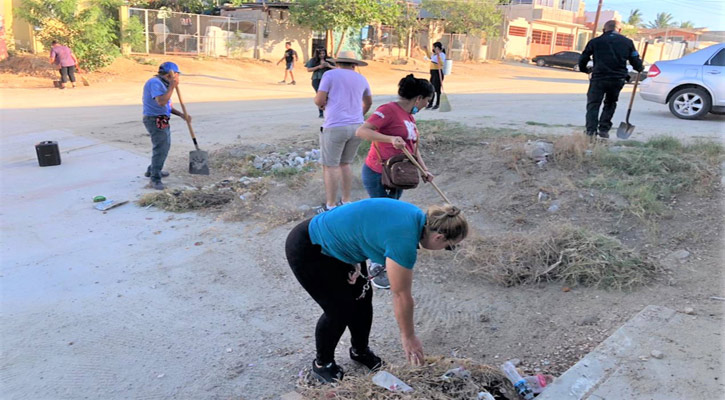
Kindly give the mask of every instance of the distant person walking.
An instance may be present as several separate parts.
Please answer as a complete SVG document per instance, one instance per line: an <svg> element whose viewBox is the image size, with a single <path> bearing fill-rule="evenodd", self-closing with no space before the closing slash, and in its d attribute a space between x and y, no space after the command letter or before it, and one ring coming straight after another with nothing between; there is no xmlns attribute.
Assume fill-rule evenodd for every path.
<svg viewBox="0 0 725 400"><path fill-rule="evenodd" d="M284 79L278 83L282 84L286 83L288 73L289 73L291 81L289 84L294 86L296 83L293 71L295 62L298 61L298 56L295 50L291 49L291 42L286 42L285 45L286 50L283 56L277 63L278 66L282 61L286 62Z"/></svg>
<svg viewBox="0 0 725 400"><path fill-rule="evenodd" d="M358 60L356 54L351 51L340 52L340 57L333 60L338 68L326 72L323 76L314 101L316 105L324 110L325 119L321 129L320 140L321 162L323 166L323 172L326 203L318 210L321 212L336 208L337 192L340 187L341 197L340 204L345 204L351 201L352 172L350 166L355 156L361 140L355 136L356 129L364 122L364 116L369 110L372 104L372 96L369 84L365 77L355 71L356 66L367 66L366 62Z"/></svg>
<svg viewBox="0 0 725 400"><path fill-rule="evenodd" d="M53 39L50 51L50 63L58 66L61 77L60 89L65 89L65 85L70 79L72 89L76 87L76 83L75 72L78 65L78 60L70 48L61 44Z"/></svg>
<svg viewBox="0 0 725 400"><path fill-rule="evenodd" d="M315 51L314 57L309 60L305 65L308 72L312 72L311 80L313 89L317 92L324 73L332 69L335 65L331 58L328 57L326 48L317 48ZM319 117L322 118L324 117L323 109L319 107Z"/></svg>
<svg viewBox="0 0 725 400"><path fill-rule="evenodd" d="M437 95L430 99L426 109L438 109L440 106L442 87L442 83L444 78L443 71L446 59L446 54L441 42L434 42L432 52L427 51L429 50L424 45L423 49L427 52L427 56L430 60L430 82L433 86Z"/></svg>
<svg viewBox="0 0 725 400"><path fill-rule="evenodd" d="M604 24L602 35L591 40L587 44L579 59L579 70L585 73L590 73L588 63L593 56L594 64L587 94L586 119L586 134L593 139L598 135L602 138L608 138L619 94L629 78L627 67L627 60L635 70L642 72L643 68L642 61L632 41L621 34L622 26L620 21L610 20ZM603 100L604 105L600 116L599 111Z"/></svg>
<svg viewBox="0 0 725 400"><path fill-rule="evenodd" d="M384 187L381 180L382 176L383 163L393 156L401 154L404 147L417 158L420 164L426 172L422 178L425 182L433 181L434 177L427 169L426 165L422 158L418 144L419 136L414 116L421 108L426 106L434 94L434 88L428 80L416 78L411 74L400 80L398 87L399 100L380 106L356 132L357 137L373 142L362 168L362 183L371 198L385 197L399 200L403 193L403 189L391 189ZM390 283L383 266L371 261L370 271L374 276L372 282L375 287L383 289L390 289Z"/></svg>
<svg viewBox="0 0 725 400"><path fill-rule="evenodd" d="M170 148L171 141L169 120L171 113L191 122L191 116L173 108L171 102L171 98L175 89L178 85L180 72L178 66L172 62L165 62L159 66L157 74L146 82L143 89L143 123L151 138L152 146L152 156L151 163L148 167L145 176L150 178L150 185L153 189L162 190L166 187L162 183L161 178L169 175L168 172L162 170Z"/></svg>

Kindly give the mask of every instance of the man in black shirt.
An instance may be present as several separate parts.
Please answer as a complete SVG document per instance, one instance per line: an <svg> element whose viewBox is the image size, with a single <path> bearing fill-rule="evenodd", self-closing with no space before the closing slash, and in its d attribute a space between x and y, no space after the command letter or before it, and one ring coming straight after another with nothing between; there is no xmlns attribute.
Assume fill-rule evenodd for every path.
<svg viewBox="0 0 725 400"><path fill-rule="evenodd" d="M608 138L612 124L611 120L615 111L619 93L629 78L627 67L627 60L635 70L642 72L643 68L639 55L632 41L620 34L622 27L620 22L616 20L609 20L604 25L602 35L591 40L587 44L579 60L579 70L586 73L592 72L587 97L586 134L591 137L598 135L603 138ZM587 65L593 55L594 68L590 72ZM599 110L603 100L604 106L600 116Z"/></svg>
<svg viewBox="0 0 725 400"><path fill-rule="evenodd" d="M277 66L283 61L287 62L286 63L284 79L278 83L286 83L287 75L288 71L291 79L291 82L288 84L294 85L296 84L293 72L294 62L298 60L298 56L295 50L291 49L291 42L286 42L285 45L286 50L283 57L277 62Z"/></svg>

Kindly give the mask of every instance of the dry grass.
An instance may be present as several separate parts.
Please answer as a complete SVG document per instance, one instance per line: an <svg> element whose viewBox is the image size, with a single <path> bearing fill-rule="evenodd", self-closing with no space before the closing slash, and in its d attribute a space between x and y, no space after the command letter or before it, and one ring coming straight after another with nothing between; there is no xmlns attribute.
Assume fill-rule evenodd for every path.
<svg viewBox="0 0 725 400"><path fill-rule="evenodd" d="M543 281L560 281L573 286L580 285L607 289L626 290L644 285L653 280L660 271L659 267L650 261L625 248L617 239L568 225L548 227L533 233L519 233L499 234L487 237L476 237L466 240L466 244L457 255L458 260L470 266L469 271L501 285L508 286L537 283Z"/></svg>
<svg viewBox="0 0 725 400"><path fill-rule="evenodd" d="M222 192L198 190L166 190L159 192L147 193L140 198L138 202L139 206L155 206L168 211L177 212L182 212L194 210L218 208L232 201L235 197L233 193L229 192Z"/></svg>
<svg viewBox="0 0 725 400"><path fill-rule="evenodd" d="M305 398L314 399L369 400L411 400L415 399L438 400L465 400L476 399L479 392L488 391L497 399L515 399L513 393L514 389L499 369L491 366L474 363L472 360L440 357L427 357L425 366L417 367L409 365L389 365L384 369L414 388L413 392L405 393L395 393L375 385L372 381L373 374L363 375L346 375L340 383L333 385L321 385L311 382L307 379L301 379L298 384L299 390ZM454 377L447 380L441 377L449 370L458 367L464 367L470 374L470 378Z"/></svg>

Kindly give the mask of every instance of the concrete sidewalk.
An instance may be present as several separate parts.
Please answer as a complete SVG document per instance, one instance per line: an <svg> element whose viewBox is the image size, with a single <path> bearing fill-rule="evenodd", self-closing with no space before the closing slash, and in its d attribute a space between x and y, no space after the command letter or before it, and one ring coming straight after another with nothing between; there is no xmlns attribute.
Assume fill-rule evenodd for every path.
<svg viewBox="0 0 725 400"><path fill-rule="evenodd" d="M536 399L541 400L690 400L721 399L725 393L722 371L722 349L721 320L701 315L690 315L659 306L650 305L628 322L560 377Z"/></svg>

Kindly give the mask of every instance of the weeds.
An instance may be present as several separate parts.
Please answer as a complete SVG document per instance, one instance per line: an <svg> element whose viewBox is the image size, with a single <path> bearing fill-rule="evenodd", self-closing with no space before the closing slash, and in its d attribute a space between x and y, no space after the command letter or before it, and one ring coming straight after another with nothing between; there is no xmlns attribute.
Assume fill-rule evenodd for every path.
<svg viewBox="0 0 725 400"><path fill-rule="evenodd" d="M584 186L615 191L630 202L629 212L643 219L652 216L661 216L666 213L666 205L675 195L690 189L709 191L712 187L712 183L719 174L713 164L722 158L723 152L722 146L716 143L696 143L692 145L684 145L673 137L656 137L642 144L632 144L614 149L602 149L593 153L593 162L598 169L596 173L583 179Z"/></svg>
<svg viewBox="0 0 725 400"><path fill-rule="evenodd" d="M608 289L627 290L649 283L660 270L655 264L625 248L617 239L569 225L549 227L530 234L500 234L488 237L475 237L467 240L465 245L457 255L457 259L470 266L469 271L501 285L508 286L537 283L543 281L559 281L572 285L580 285Z"/></svg>
<svg viewBox="0 0 725 400"><path fill-rule="evenodd" d="M233 193L229 192L224 192L197 190L167 190L160 192L148 193L142 196L138 202L139 206L155 206L168 211L177 212L181 212L204 209L218 208L232 201L235 197Z"/></svg>
<svg viewBox="0 0 725 400"><path fill-rule="evenodd" d="M438 357L427 357L422 366L414 366L407 363L400 365L386 365L385 370L391 373L414 388L415 395L391 392L387 389L375 385L368 374L359 375L353 374L346 375L344 380L334 385L321 384L309 376L302 376L297 384L305 398L316 399L362 400L375 399L426 399L433 400L476 399L481 391L486 391L499 398L509 398L503 393L513 393L514 389L498 367L480 364L476 363L469 359ZM466 376L453 376L449 378L441 378L447 371L461 366L466 372Z"/></svg>

